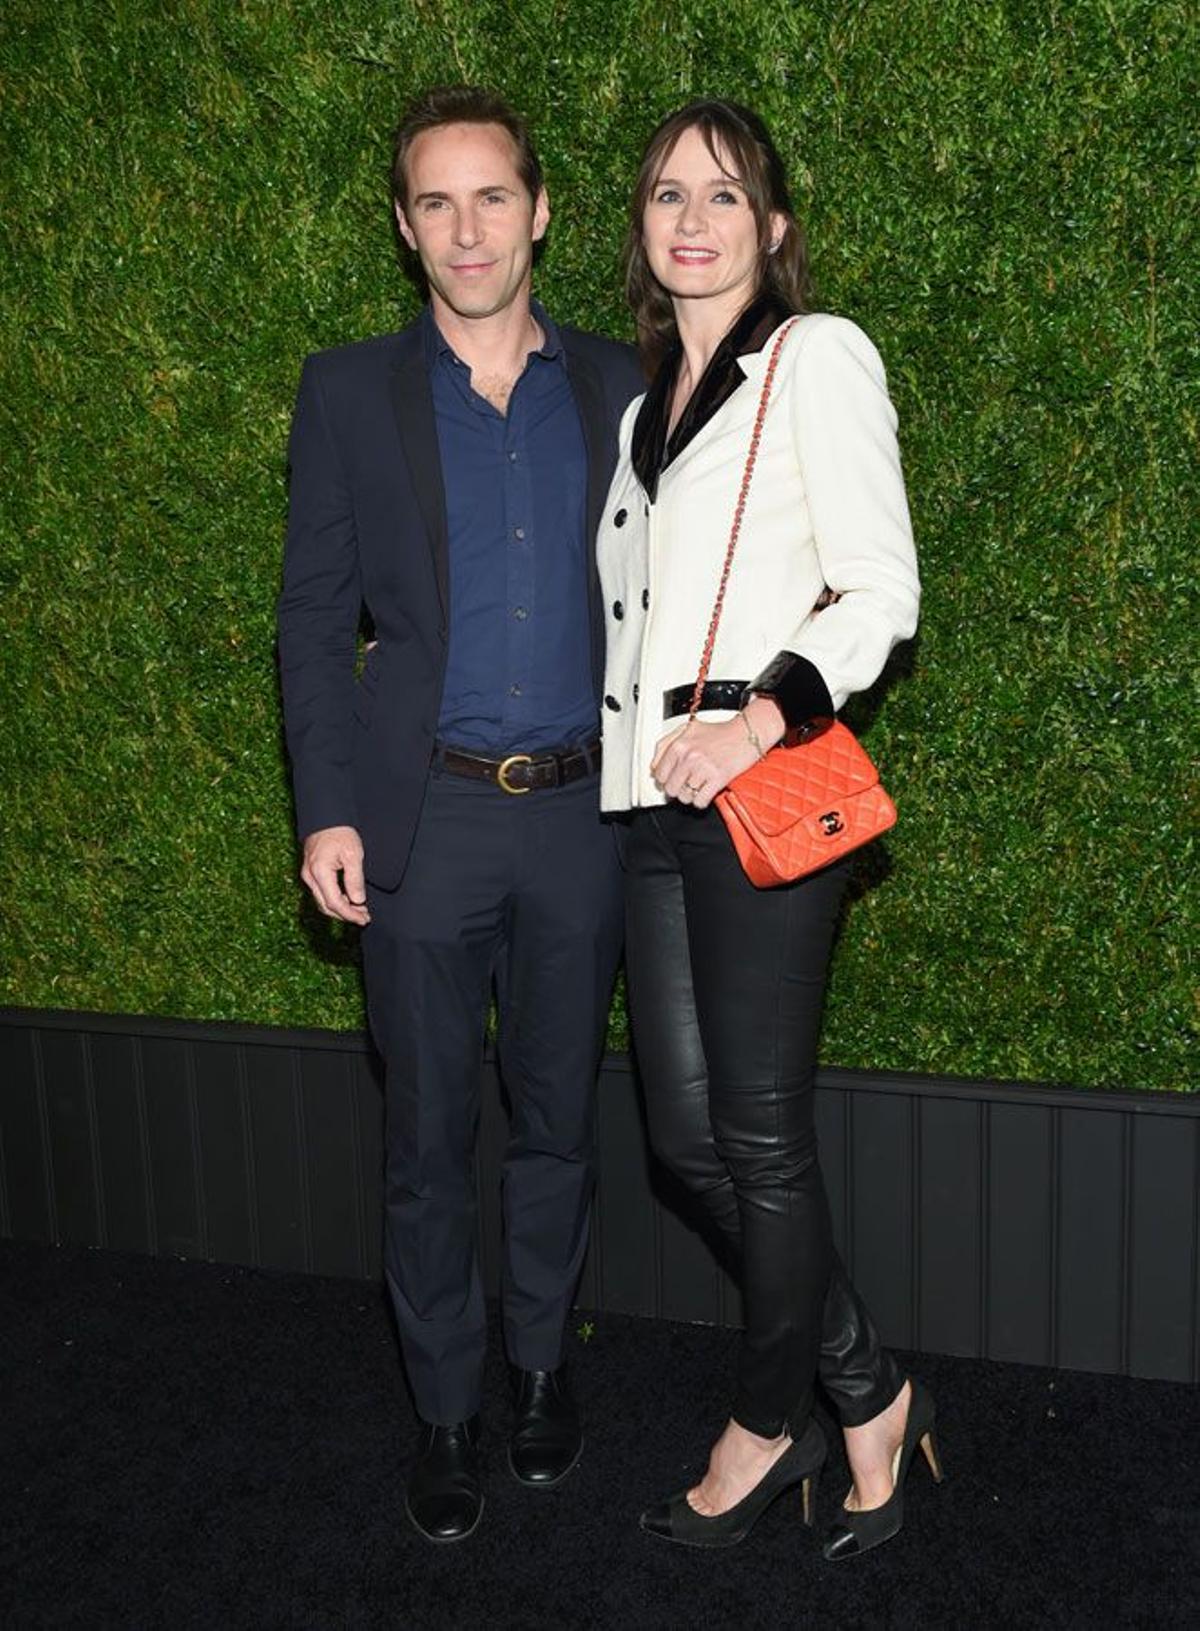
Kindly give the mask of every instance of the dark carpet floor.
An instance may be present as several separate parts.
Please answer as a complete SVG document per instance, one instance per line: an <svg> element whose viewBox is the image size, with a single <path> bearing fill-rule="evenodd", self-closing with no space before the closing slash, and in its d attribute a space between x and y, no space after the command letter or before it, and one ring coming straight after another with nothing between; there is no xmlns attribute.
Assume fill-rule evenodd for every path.
<svg viewBox="0 0 1200 1631"><path fill-rule="evenodd" d="M534 1494L515 1484L504 1465L505 1393L498 1355L488 1369L488 1500L480 1530L461 1545L434 1548L414 1533L401 1510L412 1423L385 1301L372 1285L5 1242L0 1245L0 1617L3 1627L687 1627L1019 1627L1200 1626L1200 1399L1186 1387L925 1356L916 1365L937 1397L947 1481L939 1490L914 1462L904 1534L873 1555L841 1566L825 1565L790 1496L777 1503L739 1549L700 1554L645 1537L635 1523L641 1504L686 1482L723 1418L735 1335L606 1315L579 1318L571 1359L589 1433L582 1464L558 1490ZM830 1520L846 1480L836 1455L820 1491L820 1525Z"/></svg>

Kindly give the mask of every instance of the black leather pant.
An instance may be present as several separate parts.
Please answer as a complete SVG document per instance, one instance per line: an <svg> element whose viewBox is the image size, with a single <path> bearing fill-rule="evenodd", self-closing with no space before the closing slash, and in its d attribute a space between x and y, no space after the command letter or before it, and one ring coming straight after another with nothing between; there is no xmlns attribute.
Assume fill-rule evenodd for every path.
<svg viewBox="0 0 1200 1631"><path fill-rule="evenodd" d="M808 1418L817 1373L844 1426L868 1421L896 1397L903 1380L834 1250L813 1120L813 1077L828 962L849 863L842 863L791 886L761 892L746 881L718 812L673 804L634 813L625 846L627 975L634 1044L645 1089L651 1142L655 1152L693 1195L722 1255L740 1276L746 1312L732 1417L750 1430L770 1438Z"/></svg>

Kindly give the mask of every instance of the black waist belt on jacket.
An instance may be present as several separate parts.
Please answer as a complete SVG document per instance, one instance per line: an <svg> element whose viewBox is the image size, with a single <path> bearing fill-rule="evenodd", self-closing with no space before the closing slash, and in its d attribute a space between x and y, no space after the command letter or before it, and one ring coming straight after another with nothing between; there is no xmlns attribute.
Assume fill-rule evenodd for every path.
<svg viewBox="0 0 1200 1631"><path fill-rule="evenodd" d="M501 758L493 758L441 744L435 746L433 762L452 774L491 783L510 795L523 794L535 790L558 788L598 772L601 760L601 743L597 740L584 747L536 754L514 753Z"/></svg>
<svg viewBox="0 0 1200 1631"><path fill-rule="evenodd" d="M745 692L750 682L743 680L708 680L704 686L699 710L738 710L742 706ZM663 695L663 719L669 719L689 712L694 689L694 682L665 691Z"/></svg>

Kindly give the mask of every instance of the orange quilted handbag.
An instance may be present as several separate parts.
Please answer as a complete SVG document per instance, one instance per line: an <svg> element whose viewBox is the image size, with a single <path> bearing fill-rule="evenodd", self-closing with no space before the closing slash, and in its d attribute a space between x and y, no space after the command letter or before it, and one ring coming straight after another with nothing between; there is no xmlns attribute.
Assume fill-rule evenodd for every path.
<svg viewBox="0 0 1200 1631"><path fill-rule="evenodd" d="M790 882L826 866L890 828L896 821L896 807L881 785L874 763L846 726L836 723L815 738L794 747L773 747L714 799L749 881L760 888ZM718 592L689 713L692 718L698 709L707 677L778 358L792 323L787 323L778 336L767 369Z"/></svg>
<svg viewBox="0 0 1200 1631"><path fill-rule="evenodd" d="M789 748L775 747L731 783L715 800L749 880L761 888L791 881L828 865L891 827L896 819L896 807L881 785L875 765L847 727L838 723L808 743Z"/></svg>

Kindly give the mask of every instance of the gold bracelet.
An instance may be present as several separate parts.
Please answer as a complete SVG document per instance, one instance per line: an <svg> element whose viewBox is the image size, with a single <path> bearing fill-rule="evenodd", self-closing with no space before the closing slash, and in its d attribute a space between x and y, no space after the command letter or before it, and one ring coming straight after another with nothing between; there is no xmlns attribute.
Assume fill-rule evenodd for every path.
<svg viewBox="0 0 1200 1631"><path fill-rule="evenodd" d="M765 750L761 741L750 722L744 710L739 710L739 714L751 743L755 748L760 759L764 756Z"/></svg>

